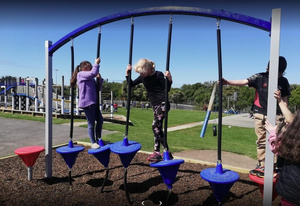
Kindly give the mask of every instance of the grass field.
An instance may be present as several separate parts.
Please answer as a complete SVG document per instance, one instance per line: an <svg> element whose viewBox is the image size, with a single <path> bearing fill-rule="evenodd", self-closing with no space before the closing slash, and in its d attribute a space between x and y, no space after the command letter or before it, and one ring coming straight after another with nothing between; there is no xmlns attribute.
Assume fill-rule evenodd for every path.
<svg viewBox="0 0 300 206"><path fill-rule="evenodd" d="M217 150L218 146L218 138L213 135L212 128L213 124L209 124L206 130L205 137L200 139L200 133L202 126L198 126L191 128L169 132L168 131L167 140L171 152L177 152L185 150ZM222 130L222 136L221 147L222 151L226 151L249 156L254 159L256 159L256 148L255 144L256 136L253 128L242 128L233 126L230 128L227 126L223 125ZM141 150L152 152L154 143L153 138L152 127L153 114L152 109L131 108L129 118L133 125L134 126L129 126L128 135L128 139L139 142L142 146ZM172 109L168 114L168 127L170 127L184 124L203 121L206 113L202 111L190 110L178 110ZM102 140L113 143L122 140L125 132L125 125L108 123L104 123L102 128L106 130L117 131L119 132L103 136ZM36 117L25 115L5 113L0 113L0 117L13 118L28 120L41 121L42 123L45 119L42 117ZM53 123L58 124L70 122L68 119L59 119L53 118ZM120 107L117 114L126 116L126 110ZM86 138L81 141L90 142L89 138ZM210 119L218 117L216 115L212 114ZM76 119L73 121L84 121Z"/></svg>
<svg viewBox="0 0 300 206"><path fill-rule="evenodd" d="M198 126L191 128L169 132L168 131L167 140L171 152L177 152L185 150L202 150L207 149L212 150L216 150L218 146L218 138L213 135L213 124L208 124L204 138L200 138L200 134L202 126ZM249 156L254 159L256 159L256 144L255 146L256 136L253 128L242 128L233 126L230 128L224 125L222 128L222 138L221 145L222 151L226 151ZM153 151L153 147L154 145L152 129L153 113L151 109L147 110L142 110L139 108L130 109L130 120L133 124L133 126L129 126L128 137L129 140L133 140L141 143L142 147L141 149L145 151ZM206 113L202 111L188 110L170 110L168 117L168 127L170 127L184 124L203 121ZM104 141L113 142L121 141L125 132L125 126L116 124L104 123L103 129L115 131L119 131L119 133L111 134L102 137ZM126 111L123 109L119 109L118 114L126 116ZM218 118L213 113L210 118ZM88 138L83 141L90 142Z"/></svg>

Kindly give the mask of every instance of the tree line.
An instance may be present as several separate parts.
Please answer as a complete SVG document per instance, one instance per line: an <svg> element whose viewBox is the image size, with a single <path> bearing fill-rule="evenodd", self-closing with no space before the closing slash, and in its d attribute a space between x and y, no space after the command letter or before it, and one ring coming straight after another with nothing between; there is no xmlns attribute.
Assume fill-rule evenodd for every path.
<svg viewBox="0 0 300 206"><path fill-rule="evenodd" d="M197 109L202 110L208 105L215 81L208 81L203 83L188 84L184 84L179 88L171 88L169 94L169 98L170 102L177 104L190 104L196 106ZM232 108L239 111L244 112L249 112L251 109L255 95L255 89L247 86L241 86L243 87L226 85L227 86L223 86L223 98L222 102L223 110L226 110ZM113 91L113 99L118 100L127 100L127 92L128 88L126 79L122 83L116 82L109 82L105 79L102 90L102 94L109 94ZM291 95L289 98L289 107L291 111L295 111L300 109L300 85L292 84L291 87ZM131 95L131 100L139 102L141 101L145 102L148 101L147 95L144 86L141 84L132 88ZM212 110L217 110L219 102L218 97L218 86L217 89L214 104ZM4 83L5 79L10 81L16 79L15 77L8 76L0 78L0 83ZM66 97L70 95L70 86L65 86L64 94ZM59 86L58 91L60 95L61 89Z"/></svg>
<svg viewBox="0 0 300 206"><path fill-rule="evenodd" d="M196 106L197 109L201 110L208 106L211 95L215 81L208 81L203 83L187 84L182 85L180 88L171 88L169 94L169 98L170 102L177 104L190 104ZM241 86L243 87L226 85L227 86L223 86L223 97L222 102L223 110L234 108L236 110L243 112L249 112L251 109L255 95L255 89L247 86ZM127 92L128 88L126 79L122 83L110 82L104 82L102 93L109 93L113 90L113 98L123 100L127 99ZM289 107L291 111L295 111L300 109L300 85L292 84L291 87L291 95L289 98ZM146 90L142 84L132 87L131 96L131 100L136 101L141 101L143 102L148 101ZM218 86L217 88L213 110L217 110L219 102L218 97ZM234 97L236 92L236 98Z"/></svg>

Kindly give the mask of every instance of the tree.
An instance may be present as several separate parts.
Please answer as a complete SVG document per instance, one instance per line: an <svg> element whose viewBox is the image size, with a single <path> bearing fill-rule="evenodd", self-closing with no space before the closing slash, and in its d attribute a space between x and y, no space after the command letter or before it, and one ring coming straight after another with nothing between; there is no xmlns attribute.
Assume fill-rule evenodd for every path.
<svg viewBox="0 0 300 206"><path fill-rule="evenodd" d="M4 84L5 81L10 82L16 82L17 80L17 78L16 77L8 76L2 76L0 79L0 83L3 84Z"/></svg>
<svg viewBox="0 0 300 206"><path fill-rule="evenodd" d="M176 108L177 106L177 104L182 103L184 102L185 98L184 93L178 88L171 88L170 92L169 93L170 101L171 101L176 104Z"/></svg>
<svg viewBox="0 0 300 206"><path fill-rule="evenodd" d="M113 82L109 82L105 80L103 83L102 92L105 93L111 93L112 90L113 93L113 99L120 99L122 95L122 83Z"/></svg>
<svg viewBox="0 0 300 206"><path fill-rule="evenodd" d="M291 110L295 110L295 111L299 109L300 107L300 86L298 85L291 85L291 89L292 89L290 98L289 99L289 107L292 107L295 108Z"/></svg>
<svg viewBox="0 0 300 206"><path fill-rule="evenodd" d="M255 95L255 91L254 89L247 86L242 86L244 87L239 87L239 90L237 91L238 97L237 101L235 103L236 109L241 110L250 110L250 108L253 103L253 102Z"/></svg>
<svg viewBox="0 0 300 206"><path fill-rule="evenodd" d="M147 100L147 96L146 91L143 85L144 84L140 84L133 87L131 87L131 99L137 101L145 101ZM124 80L122 86L122 93L121 97L124 99L126 99L128 95L128 87L127 80Z"/></svg>
<svg viewBox="0 0 300 206"><path fill-rule="evenodd" d="M143 85L142 84L138 84L140 85L136 85L133 89L132 87L132 100L141 101L145 101L147 100L147 96L146 91Z"/></svg>

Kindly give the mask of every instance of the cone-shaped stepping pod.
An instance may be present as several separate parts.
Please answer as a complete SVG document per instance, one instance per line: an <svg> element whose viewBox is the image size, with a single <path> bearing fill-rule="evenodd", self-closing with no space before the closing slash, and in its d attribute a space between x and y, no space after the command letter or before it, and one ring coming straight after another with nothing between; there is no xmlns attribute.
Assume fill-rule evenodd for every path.
<svg viewBox="0 0 300 206"><path fill-rule="evenodd" d="M220 20L218 18L217 20L217 37L218 55L218 59L219 81L219 102L218 125L218 159L216 168L210 168L203 170L200 174L200 175L204 180L208 181L211 187L218 202L220 203L225 195L226 195L234 183L239 179L239 175L236 172L228 170L227 169L223 170L221 156L221 147L222 125L222 69L221 46L221 35L219 27Z"/></svg>
<svg viewBox="0 0 300 206"><path fill-rule="evenodd" d="M68 144L68 146L65 146L57 148L56 151L57 153L61 154L61 155L65 161L69 169L69 182L70 186L72 185L71 170L73 166L75 163L77 157L80 152L84 150L84 147L82 146L73 145L73 141L71 139Z"/></svg>
<svg viewBox="0 0 300 206"><path fill-rule="evenodd" d="M32 173L33 167L39 155L43 150L44 152L44 147L40 146L29 146L25 147L19 148L15 150L15 154L16 154L20 157L27 167L28 169L28 180L32 180Z"/></svg>
<svg viewBox="0 0 300 206"><path fill-rule="evenodd" d="M127 189L127 169L138 150L140 150L141 146L141 144L135 141L132 141L128 140L128 132L129 122L130 108L131 86L131 69L128 73L127 81L128 85L127 96L127 111L126 122L125 133L123 137L123 140L112 144L110 148L113 153L118 154L123 165L125 169L124 174L124 186L127 199L128 203L132 205L132 201L130 199ZM132 59L133 43L133 39L134 27L133 16L131 19L131 28L130 39L129 60L129 65L132 65Z"/></svg>
<svg viewBox="0 0 300 206"><path fill-rule="evenodd" d="M102 139L101 138L98 142L100 148L96 149L90 149L89 148L88 153L94 155L102 165L106 168L107 168L109 163L111 150L110 149L110 145L105 145Z"/></svg>
<svg viewBox="0 0 300 206"><path fill-rule="evenodd" d="M110 145L105 145L102 139L99 139L98 143L100 146L100 148L96 149L90 149L89 148L88 153L94 155L95 158L104 166L106 170L106 174L103 182L102 185L100 192L103 192L103 188L104 190L105 183L108 177L109 171L108 164L109 166L110 155L111 151L110 149Z"/></svg>
<svg viewBox="0 0 300 206"><path fill-rule="evenodd" d="M254 182L257 183L258 186L260 190L262 198L263 198L264 190L264 178L258 177L255 175L253 175L249 174L249 178ZM276 174L273 178L273 186L272 201L275 200L275 199L278 195L277 190L276 192L275 187L277 183L278 178L278 174Z"/></svg>
<svg viewBox="0 0 300 206"><path fill-rule="evenodd" d="M239 179L239 175L235 172L230 170L224 169L223 171L222 164L217 164L216 168L210 168L203 170L200 174L203 179L209 182L210 185L218 202L221 202L223 198L229 191L233 184Z"/></svg>
<svg viewBox="0 0 300 206"><path fill-rule="evenodd" d="M73 166L79 153L80 152L84 150L84 148L83 146L73 145L72 139L71 141L70 139L68 146L66 146L60 147L56 149L57 153L61 154L61 155L65 161L69 169L71 169Z"/></svg>
<svg viewBox="0 0 300 206"><path fill-rule="evenodd" d="M127 199L128 203L132 205L132 201L130 199L127 188L127 168L137 152L141 148L141 144L135 141L130 141L126 136L125 138L124 136L123 141L115 142L117 143L112 144L110 148L113 153L118 154L123 165L125 169L124 174L124 186Z"/></svg>
<svg viewBox="0 0 300 206"><path fill-rule="evenodd" d="M155 163L151 163L150 166L158 168L159 171L162 177L164 182L169 190L168 197L167 195L166 205L168 205L168 201L171 193L172 186L175 181L176 177L179 167L183 162L184 164L184 160L180 159L173 159L170 157L170 153L168 150L167 136L168 120L169 103L168 96L168 92L171 86L170 81L167 76L165 79L165 100L166 104L165 105L164 134L163 138L164 150L164 156L163 161L162 161ZM170 16L169 26L168 37L167 54L166 67L166 71L169 71L170 59L171 42L172 32L172 13Z"/></svg>
<svg viewBox="0 0 300 206"><path fill-rule="evenodd" d="M84 150L84 147L82 146L74 145L72 140L73 136L73 126L74 106L74 96L75 90L73 86L71 89L71 105L70 132L70 138L69 142L67 146L60 147L56 149L56 152L60 154L63 158L68 166L69 170L69 181L70 187L72 184L71 173L71 169L73 166L79 153ZM74 63L74 51L73 42L72 40L71 49L71 77L73 73Z"/></svg>
<svg viewBox="0 0 300 206"><path fill-rule="evenodd" d="M126 168L127 168L137 152L140 150L141 146L141 144L135 141L131 141L126 137L124 137L122 141L117 142L111 145L111 151L119 155L121 161L125 169Z"/></svg>
<svg viewBox="0 0 300 206"><path fill-rule="evenodd" d="M107 180L109 171L108 165L109 163L111 150L110 149L110 145L106 145L104 142L101 137L100 130L97 130L96 128L96 138L98 139L98 143L100 147L101 148L95 149L90 149L89 148L88 153L94 155L95 158L104 166L106 170L106 174L101 188L100 192L102 192L104 188L106 180ZM99 107L100 105L100 97L99 93L100 89L100 81L97 77L96 81L97 93L97 106L98 104L97 111L100 116L101 114L101 112ZM98 37L97 48L97 56L95 57L99 58L100 56L100 52L101 32L101 28L99 27ZM97 122L97 124L100 124L100 122Z"/></svg>
<svg viewBox="0 0 300 206"><path fill-rule="evenodd" d="M170 159L169 153L166 150L164 153L164 160L156 163L151 163L150 166L153 167L158 168L159 171L162 177L164 182L167 186L168 189L172 189L172 186L175 181L176 177L180 164L184 163L184 160L182 159Z"/></svg>

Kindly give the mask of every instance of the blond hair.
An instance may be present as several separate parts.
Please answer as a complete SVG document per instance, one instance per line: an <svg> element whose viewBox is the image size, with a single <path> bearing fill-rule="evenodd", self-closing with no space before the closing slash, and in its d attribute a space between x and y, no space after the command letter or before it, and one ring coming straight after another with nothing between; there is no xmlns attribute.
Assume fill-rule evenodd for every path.
<svg viewBox="0 0 300 206"><path fill-rule="evenodd" d="M154 73L155 69L155 63L153 61L143 58L144 59L140 59L134 66L134 69L137 73L142 74L146 73L147 71L151 69L152 73Z"/></svg>

